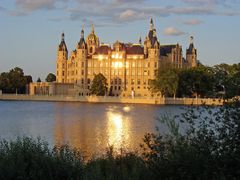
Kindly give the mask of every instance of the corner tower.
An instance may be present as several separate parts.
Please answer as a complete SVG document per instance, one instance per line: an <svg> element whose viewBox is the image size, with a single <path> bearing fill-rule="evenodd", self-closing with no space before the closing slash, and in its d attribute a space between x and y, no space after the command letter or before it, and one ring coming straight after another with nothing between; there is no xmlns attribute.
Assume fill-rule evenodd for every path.
<svg viewBox="0 0 240 180"><path fill-rule="evenodd" d="M56 80L58 83L62 83L66 82L67 76L67 66L68 52L67 47L65 41L65 36L63 32L62 34L62 38L60 43L58 47L57 56L57 65Z"/></svg>
<svg viewBox="0 0 240 180"><path fill-rule="evenodd" d="M193 36L191 36L190 39L190 43L189 47L186 51L186 60L188 64L188 67L196 67L198 65L197 62L197 49L195 49L193 41Z"/></svg>

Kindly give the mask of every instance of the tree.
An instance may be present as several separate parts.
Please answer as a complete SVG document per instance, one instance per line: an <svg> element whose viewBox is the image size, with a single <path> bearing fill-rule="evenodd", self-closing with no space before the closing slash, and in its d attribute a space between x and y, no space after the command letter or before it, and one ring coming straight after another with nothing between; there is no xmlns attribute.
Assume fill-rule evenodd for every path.
<svg viewBox="0 0 240 180"><path fill-rule="evenodd" d="M214 78L213 73L211 68L203 66L199 66L201 67L197 67L189 69L184 69L180 72L179 77L178 95L181 96L201 96L203 97L208 96L208 97L213 95L215 86Z"/></svg>
<svg viewBox="0 0 240 180"><path fill-rule="evenodd" d="M92 83L90 90L91 94L93 94L99 96L104 96L107 90L107 79L100 73L96 75L95 75L93 80Z"/></svg>
<svg viewBox="0 0 240 180"><path fill-rule="evenodd" d="M24 76L24 73L22 69L18 67L14 67L16 68L10 70L9 72L5 72L1 73L0 78L0 90L1 88L4 93L25 93L26 91L26 86L29 82L29 77L31 76Z"/></svg>
<svg viewBox="0 0 240 180"><path fill-rule="evenodd" d="M150 83L150 88L152 92L159 92L163 95L168 96L176 96L177 88L178 90L179 78L179 70L176 68L170 66L170 67L167 68L161 67L158 69L158 74L155 80L152 80Z"/></svg>
<svg viewBox="0 0 240 180"><path fill-rule="evenodd" d="M214 73L214 77L216 84L221 86L224 87L225 97L227 98L231 98L237 95L240 95L240 62L239 64L235 64L231 65L225 64L216 65L213 67Z"/></svg>
<svg viewBox="0 0 240 180"><path fill-rule="evenodd" d="M40 76L39 78L38 76L37 82L41 82Z"/></svg>
<svg viewBox="0 0 240 180"><path fill-rule="evenodd" d="M46 80L45 78L46 82L52 82L56 81L56 77L53 73L49 73L46 78Z"/></svg>

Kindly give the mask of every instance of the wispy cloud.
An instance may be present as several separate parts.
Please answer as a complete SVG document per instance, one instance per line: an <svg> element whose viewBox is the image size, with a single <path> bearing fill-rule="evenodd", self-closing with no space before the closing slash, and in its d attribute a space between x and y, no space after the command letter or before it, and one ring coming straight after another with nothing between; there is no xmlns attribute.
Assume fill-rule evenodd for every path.
<svg viewBox="0 0 240 180"><path fill-rule="evenodd" d="M166 17L172 15L217 15L230 16L239 15L238 13L230 9L227 10L223 9L217 9L214 5L221 2L225 2L227 0L177 0L184 2L182 6L174 6L174 2L172 6L161 6L161 0L157 1L143 0L15 0L16 4L16 9L8 14L18 16L29 14L28 15L36 11L45 10L60 10L64 12L64 17L49 18L49 20L56 21L60 21L63 19L74 21L84 21L84 19L91 19L98 22L118 24L127 23L140 20L145 19L152 17ZM196 25L202 23L199 21L193 21L184 22L184 24L191 25ZM199 6L200 3L204 5ZM208 4L215 4L213 5L206 5ZM235 0L228 0L233 1Z"/></svg>
<svg viewBox="0 0 240 180"><path fill-rule="evenodd" d="M42 9L53 9L55 6L55 1L53 0L16 0L16 4L18 8L19 7L27 11L32 11Z"/></svg>
<svg viewBox="0 0 240 180"><path fill-rule="evenodd" d="M0 11L6 11L6 8L0 6Z"/></svg>
<svg viewBox="0 0 240 180"><path fill-rule="evenodd" d="M38 10L48 10L55 9L57 4L60 3L66 3L70 0L16 0L16 4L17 8L20 8L22 10L28 11L30 12Z"/></svg>
<svg viewBox="0 0 240 180"><path fill-rule="evenodd" d="M186 33L174 27L169 27L167 28L163 31L164 36L165 35L172 36L178 36L186 34Z"/></svg>
<svg viewBox="0 0 240 180"><path fill-rule="evenodd" d="M204 22L198 19L190 19L183 22L185 25L198 25L203 23Z"/></svg>

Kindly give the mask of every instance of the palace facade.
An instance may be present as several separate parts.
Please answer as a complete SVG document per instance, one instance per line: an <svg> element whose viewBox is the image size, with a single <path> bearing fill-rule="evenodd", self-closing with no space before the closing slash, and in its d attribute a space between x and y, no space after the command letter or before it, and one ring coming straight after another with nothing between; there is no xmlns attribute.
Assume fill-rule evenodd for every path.
<svg viewBox="0 0 240 180"><path fill-rule="evenodd" d="M111 45L100 43L99 37L97 36L93 24L91 32L85 40L84 33L84 29L82 29L80 39L77 44L76 49L69 53L65 41L63 32L61 41L58 47L56 65L56 83L67 84L69 83L74 84L74 88L70 90L71 94L88 95L94 76L100 73L106 77L108 85L108 95L120 96L131 96L132 92L134 92L135 96L148 96L151 94L149 90L149 82L156 77L157 71L163 62L169 63L178 68L188 68L197 66L197 51L194 46L192 36L189 48L186 49L186 58L183 57L182 52L182 46L178 44L166 45L161 45L157 37L157 33L152 18L150 24L150 29L142 45L141 37L138 43L125 43L117 41L111 46Z"/></svg>

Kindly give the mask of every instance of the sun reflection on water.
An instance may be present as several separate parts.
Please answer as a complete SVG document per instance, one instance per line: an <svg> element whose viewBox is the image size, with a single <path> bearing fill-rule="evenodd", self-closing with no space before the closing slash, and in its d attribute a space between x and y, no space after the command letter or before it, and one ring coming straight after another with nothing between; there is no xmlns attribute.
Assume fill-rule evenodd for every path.
<svg viewBox="0 0 240 180"><path fill-rule="evenodd" d="M115 147L113 148L117 150L118 150L125 147L126 145L130 143L129 132L129 119L124 117L121 113L117 113L109 111L108 113L107 111L108 126L107 124L108 141L108 145Z"/></svg>

